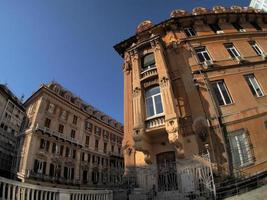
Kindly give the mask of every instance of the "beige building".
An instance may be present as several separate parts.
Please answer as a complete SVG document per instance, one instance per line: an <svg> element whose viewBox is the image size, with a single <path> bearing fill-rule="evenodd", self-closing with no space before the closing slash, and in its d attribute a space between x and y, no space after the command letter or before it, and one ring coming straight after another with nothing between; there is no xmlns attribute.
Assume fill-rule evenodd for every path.
<svg viewBox="0 0 267 200"><path fill-rule="evenodd" d="M113 185L121 180L123 171L123 159L121 146L123 135L123 128L122 124L86 103L77 97L57 83L52 83L47 85L43 85L24 103L28 119L28 125L23 135L21 135L21 154L18 173L18 178L24 182L28 182L51 185L77 185L86 187L91 186L104 186Z"/></svg>
<svg viewBox="0 0 267 200"><path fill-rule="evenodd" d="M169 19L155 25L149 20L142 22L137 28L135 35L114 46L115 50L124 58L124 136L123 145L125 149L125 164L127 169L143 166L156 165L158 170L156 185L159 191L177 189L177 179L172 183L168 175L164 181L159 174L163 171L161 166L167 166L166 174L174 168L169 163L183 164L198 159L198 155L209 150L213 164L214 172L219 171L219 175L229 174L239 171L250 173L257 173L267 170L267 130L267 61L267 15L258 10L236 6L227 9L221 6L216 6L210 10L200 7L193 9L192 14L182 10L174 10ZM168 187L172 184L172 188Z"/></svg>
<svg viewBox="0 0 267 200"><path fill-rule="evenodd" d="M0 84L0 175L6 177L11 178L16 175L16 160L17 154L16 150L17 144L17 136L21 133L23 126L25 118L25 110L20 100L10 91L6 85Z"/></svg>

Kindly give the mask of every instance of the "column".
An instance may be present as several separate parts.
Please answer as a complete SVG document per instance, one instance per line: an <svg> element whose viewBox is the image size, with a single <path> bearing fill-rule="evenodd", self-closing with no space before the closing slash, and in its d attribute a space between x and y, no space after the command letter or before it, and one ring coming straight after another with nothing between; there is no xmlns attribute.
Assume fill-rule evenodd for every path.
<svg viewBox="0 0 267 200"><path fill-rule="evenodd" d="M159 79L159 83L162 101L165 117L165 127L168 134L168 138L170 143L173 144L176 150L176 155L180 157L184 157L184 152L182 144L181 135L181 133L179 136L179 127L178 120L179 116L177 115L176 110L174 99L175 99L174 96L170 80L170 77L169 77L167 64L164 55L164 50L161 43L160 39L156 39L151 42L151 45L154 51L156 65Z"/></svg>

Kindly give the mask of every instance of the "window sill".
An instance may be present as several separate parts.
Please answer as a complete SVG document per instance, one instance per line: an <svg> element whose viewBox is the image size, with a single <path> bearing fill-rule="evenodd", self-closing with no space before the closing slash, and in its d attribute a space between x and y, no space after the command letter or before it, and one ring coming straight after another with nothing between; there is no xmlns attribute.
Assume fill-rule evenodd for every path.
<svg viewBox="0 0 267 200"><path fill-rule="evenodd" d="M145 121L147 121L157 118L165 116L165 114L163 113L156 115L146 118Z"/></svg>
<svg viewBox="0 0 267 200"><path fill-rule="evenodd" d="M156 69L156 65L155 67L152 67L143 71L141 71L140 75L141 73L141 75L151 70Z"/></svg>
<svg viewBox="0 0 267 200"><path fill-rule="evenodd" d="M231 106L235 104L234 102L229 104L223 105L219 105L219 107L222 107L220 108Z"/></svg>

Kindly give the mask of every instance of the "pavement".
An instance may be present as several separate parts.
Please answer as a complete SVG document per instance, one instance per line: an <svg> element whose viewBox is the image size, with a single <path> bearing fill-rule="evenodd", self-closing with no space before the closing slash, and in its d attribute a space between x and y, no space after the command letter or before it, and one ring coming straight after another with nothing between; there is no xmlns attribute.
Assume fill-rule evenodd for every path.
<svg viewBox="0 0 267 200"><path fill-rule="evenodd" d="M243 194L230 197L225 199L226 200L267 200L267 185L265 185L261 187Z"/></svg>

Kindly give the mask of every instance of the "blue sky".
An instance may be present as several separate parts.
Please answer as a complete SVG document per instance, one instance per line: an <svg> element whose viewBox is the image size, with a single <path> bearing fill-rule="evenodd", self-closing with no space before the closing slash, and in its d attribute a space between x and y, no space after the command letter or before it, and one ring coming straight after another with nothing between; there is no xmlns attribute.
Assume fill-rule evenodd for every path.
<svg viewBox="0 0 267 200"><path fill-rule="evenodd" d="M195 7L202 6L210 8L214 5L223 5L227 7L234 5L248 6L248 0L180 0L28 0L20 1L0 0L0 83L7 83L10 89L19 97L24 94L26 99L38 89L41 83L46 83L55 80L81 98L119 121L123 123L123 85L122 60L113 48L115 44L133 35L138 24L145 19L149 19L156 24L168 18L171 11L178 8L190 11Z"/></svg>

